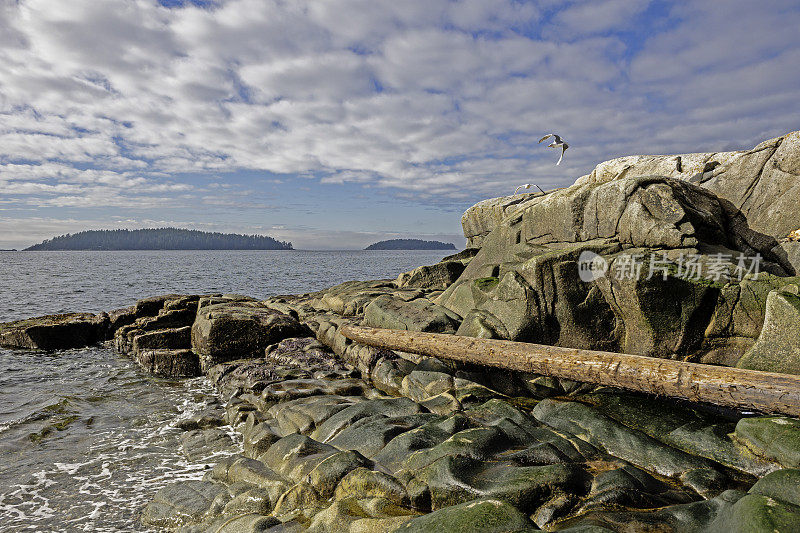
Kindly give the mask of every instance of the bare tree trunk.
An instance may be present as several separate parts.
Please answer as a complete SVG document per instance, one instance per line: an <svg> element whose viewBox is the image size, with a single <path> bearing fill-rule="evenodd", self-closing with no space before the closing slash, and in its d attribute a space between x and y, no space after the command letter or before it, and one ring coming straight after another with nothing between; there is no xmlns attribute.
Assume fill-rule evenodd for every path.
<svg viewBox="0 0 800 533"><path fill-rule="evenodd" d="M464 362L612 386L697 402L705 402L733 408L800 416L800 376L782 374L607 352L441 334L372 328L348 325L340 330L345 337L360 343L387 349L398 350Z"/></svg>

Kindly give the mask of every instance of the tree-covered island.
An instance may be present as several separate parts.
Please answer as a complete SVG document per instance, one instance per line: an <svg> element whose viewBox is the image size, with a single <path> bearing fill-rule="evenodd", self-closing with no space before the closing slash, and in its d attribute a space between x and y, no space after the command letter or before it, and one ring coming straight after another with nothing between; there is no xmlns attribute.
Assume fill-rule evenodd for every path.
<svg viewBox="0 0 800 533"><path fill-rule="evenodd" d="M25 249L32 251L76 250L284 250L293 250L291 242L277 240L269 236L257 235L228 234L176 228L158 228L130 230L125 229L109 230L90 230L72 234L67 234L49 239Z"/></svg>

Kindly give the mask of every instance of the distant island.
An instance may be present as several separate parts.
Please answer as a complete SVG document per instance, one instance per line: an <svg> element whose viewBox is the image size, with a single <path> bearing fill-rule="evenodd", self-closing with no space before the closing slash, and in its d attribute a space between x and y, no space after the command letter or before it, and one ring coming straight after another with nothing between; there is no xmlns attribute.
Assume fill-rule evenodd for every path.
<svg viewBox="0 0 800 533"><path fill-rule="evenodd" d="M365 250L456 250L455 244L436 241L428 241L416 239L393 239L378 242L366 247Z"/></svg>
<svg viewBox="0 0 800 533"><path fill-rule="evenodd" d="M214 233L168 227L166 228L129 230L125 229L111 230L94 230L84 231L74 234L68 234L49 239L25 249L29 251L84 250L258 250L293 250L292 242L280 241L268 236Z"/></svg>

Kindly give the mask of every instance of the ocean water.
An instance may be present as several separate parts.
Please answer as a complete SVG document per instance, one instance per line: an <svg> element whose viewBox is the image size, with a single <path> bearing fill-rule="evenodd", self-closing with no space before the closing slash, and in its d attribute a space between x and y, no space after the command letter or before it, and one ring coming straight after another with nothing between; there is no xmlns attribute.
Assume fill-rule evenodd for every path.
<svg viewBox="0 0 800 533"><path fill-rule="evenodd" d="M175 380L153 377L141 371L132 361L105 346L55 352L0 350L0 531L143 531L139 518L142 508L162 486L178 479L200 479L209 465L187 462L180 451L179 431L171 424L215 404L218 400L204 379ZM140 298L165 293L238 293L264 298L272 295L311 292L348 280L391 278L418 265L435 263L449 252L417 251L127 251L123 252L0 252L0 322L46 314L76 311L100 312L130 305Z"/></svg>

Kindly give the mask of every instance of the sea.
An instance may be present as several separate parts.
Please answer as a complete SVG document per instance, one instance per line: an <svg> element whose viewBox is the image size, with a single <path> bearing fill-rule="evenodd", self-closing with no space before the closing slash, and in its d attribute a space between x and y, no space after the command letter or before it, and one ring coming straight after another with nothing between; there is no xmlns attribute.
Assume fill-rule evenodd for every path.
<svg viewBox="0 0 800 533"><path fill-rule="evenodd" d="M0 349L0 531L148 531L139 521L142 509L159 489L176 480L201 478L210 464L188 462L180 450L180 430L173 427L175 420L188 417L218 403L218 399L204 378L176 380L147 375L130 359L114 352L108 345L52 352ZM0 252L0 322L63 312L102 312L132 305L137 299L160 294L236 293L264 299L272 295L312 292L349 280L386 279L423 264L434 264L451 251L303 251L104 251Z"/></svg>

